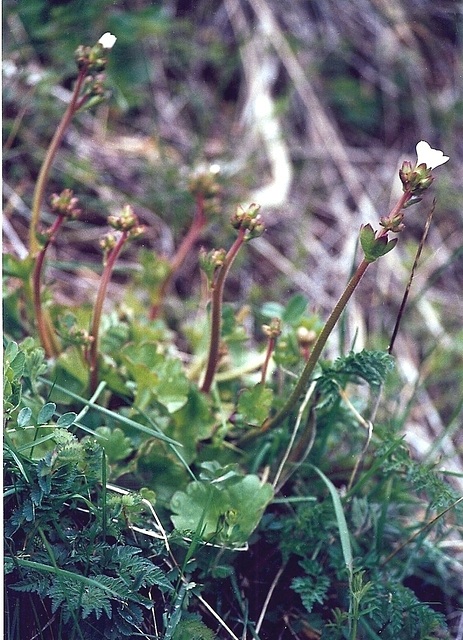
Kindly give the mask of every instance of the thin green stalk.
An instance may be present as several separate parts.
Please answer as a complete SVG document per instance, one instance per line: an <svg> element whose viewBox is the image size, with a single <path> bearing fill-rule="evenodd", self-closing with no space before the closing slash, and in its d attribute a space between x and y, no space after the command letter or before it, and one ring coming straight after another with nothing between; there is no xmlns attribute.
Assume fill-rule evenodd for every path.
<svg viewBox="0 0 463 640"><path fill-rule="evenodd" d="M89 353L90 377L90 388L93 393L96 389L98 384L98 357L99 331L103 306L112 272L116 261L129 235L129 231L123 231L119 239L114 247L109 253L102 274L93 313L90 335L92 340Z"/></svg>
<svg viewBox="0 0 463 640"><path fill-rule="evenodd" d="M246 233L246 229L243 227L239 229L238 236L226 256L224 264L220 270L217 280L213 287L211 306L211 333L208 362L205 376L203 384L201 388L202 392L209 393L213 381L216 368L218 363L220 342L222 306L224 283L230 268L239 250L245 239Z"/></svg>
<svg viewBox="0 0 463 640"><path fill-rule="evenodd" d="M29 230L29 247L31 255L35 255L39 248L39 244L36 235L37 230L40 217L40 213L51 166L66 130L79 105L77 103L82 86L87 73L87 67L84 66L79 72L72 96L69 104L56 130L48 149L43 163L41 167L35 187L33 199L31 219Z"/></svg>
<svg viewBox="0 0 463 640"><path fill-rule="evenodd" d="M40 338L41 343L48 357L53 357L57 355L57 346L51 328L51 324L44 315L41 298L41 278L46 251L55 238L57 233L65 218L64 214L59 214L48 233L48 238L43 247L38 254L35 262L32 279L33 303L36 323Z"/></svg>
<svg viewBox="0 0 463 640"><path fill-rule="evenodd" d="M369 264L364 258L357 268L337 303L318 337L302 373L295 387L284 406L274 417L266 419L261 427L260 432L264 432L281 424L291 412L309 384L310 378L319 359L323 349L332 331L352 294L359 283Z"/></svg>

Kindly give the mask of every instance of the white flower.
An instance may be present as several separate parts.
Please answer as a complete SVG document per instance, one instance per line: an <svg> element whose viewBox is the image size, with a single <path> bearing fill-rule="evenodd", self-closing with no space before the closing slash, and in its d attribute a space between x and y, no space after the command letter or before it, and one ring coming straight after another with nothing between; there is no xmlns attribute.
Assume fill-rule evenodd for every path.
<svg viewBox="0 0 463 640"><path fill-rule="evenodd" d="M429 170L437 167L443 164L449 160L449 157L445 156L442 151L435 149L431 148L429 144L425 141L421 141L416 145L417 159L417 167L421 164L425 164Z"/></svg>
<svg viewBox="0 0 463 640"><path fill-rule="evenodd" d="M108 32L104 33L98 41L101 45L102 45L104 49L111 49L114 45L117 39L116 36L115 36Z"/></svg>

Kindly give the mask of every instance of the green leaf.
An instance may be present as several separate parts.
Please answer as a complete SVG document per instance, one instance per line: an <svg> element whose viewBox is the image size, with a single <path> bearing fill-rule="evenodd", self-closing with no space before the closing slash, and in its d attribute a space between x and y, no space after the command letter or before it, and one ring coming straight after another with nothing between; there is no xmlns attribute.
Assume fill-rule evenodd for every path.
<svg viewBox="0 0 463 640"><path fill-rule="evenodd" d="M75 392L81 391L87 387L89 378L88 365L83 356L82 350L76 346L72 346L65 351L61 353L58 359L58 367L62 369L73 377L71 389ZM69 375L62 376L66 381L66 386L69 386Z"/></svg>
<svg viewBox="0 0 463 640"><path fill-rule="evenodd" d="M190 533L195 532L205 540L212 540L217 543L224 543L233 545L245 543L259 522L265 508L273 497L273 488L268 484L262 485L259 478L254 475L248 475L240 478L232 477L225 480L220 489L215 485L198 481L189 484L185 492L179 491L174 494L171 501L171 508L174 514L171 518L177 530L184 533Z"/></svg>
<svg viewBox="0 0 463 640"><path fill-rule="evenodd" d="M273 397L273 391L269 388L265 387L261 382L250 389L246 389L240 394L237 406L238 413L241 414L244 422L250 425L256 426L262 424L269 413L272 405Z"/></svg>
<svg viewBox="0 0 463 640"><path fill-rule="evenodd" d="M19 348L17 343L13 341L12 340L7 346L4 353L4 361L5 367L10 365L10 364L14 359L18 353L19 352Z"/></svg>
<svg viewBox="0 0 463 640"><path fill-rule="evenodd" d="M46 424L50 421L54 414L56 410L56 403L50 402L43 406L39 412L37 419L37 425L42 425Z"/></svg>
<svg viewBox="0 0 463 640"><path fill-rule="evenodd" d="M14 374L15 378L20 378L23 373L26 360L26 355L20 350L10 362L10 366Z"/></svg>
<svg viewBox="0 0 463 640"><path fill-rule="evenodd" d="M17 422L18 427L21 428L28 426L30 423L32 412L30 408L28 407L23 407L20 411L18 415Z"/></svg>
<svg viewBox="0 0 463 640"><path fill-rule="evenodd" d="M159 384L155 387L154 391L158 401L167 409L169 413L174 413L183 407L187 401L189 388L189 383L182 369L181 361L177 360L172 359L164 361L164 366L157 371L160 378Z"/></svg>
<svg viewBox="0 0 463 640"><path fill-rule="evenodd" d="M173 634L172 640L214 640L215 634L201 622L197 620L181 620L176 626L174 636Z"/></svg>
<svg viewBox="0 0 463 640"><path fill-rule="evenodd" d="M100 444L105 450L108 461L110 464L127 458L134 450L131 441L119 427L112 428L105 426L96 428L97 439Z"/></svg>
<svg viewBox="0 0 463 640"><path fill-rule="evenodd" d="M56 423L58 427L66 428L72 425L76 419L77 415L75 412L67 412L59 417Z"/></svg>
<svg viewBox="0 0 463 640"><path fill-rule="evenodd" d="M165 407L169 413L176 413L187 401L189 386L188 380L183 372L181 362L175 359L166 358L162 353L158 353L158 346L153 343L144 343L136 345L132 343L123 349L123 358L130 373L136 384L135 403L139 409L144 410L153 398Z"/></svg>
<svg viewBox="0 0 463 640"><path fill-rule="evenodd" d="M294 325L298 324L307 309L308 301L302 294L297 294L290 299L285 308L282 316L282 320L290 325Z"/></svg>
<svg viewBox="0 0 463 640"><path fill-rule="evenodd" d="M350 540L349 532L340 497L336 488L330 480L325 475L321 470L311 464L312 467L321 478L330 492L333 504L339 532L344 561L350 576L352 576L353 566L353 561L352 548Z"/></svg>
<svg viewBox="0 0 463 640"><path fill-rule="evenodd" d="M376 234L370 224L367 225L363 226L360 232L360 242L365 256L365 260L370 263L373 262L393 249L397 243L397 237L389 241L387 235L376 238Z"/></svg>
<svg viewBox="0 0 463 640"><path fill-rule="evenodd" d="M283 305L277 302L267 302L262 305L261 312L262 316L269 319L273 318L277 318L282 319L285 309Z"/></svg>
<svg viewBox="0 0 463 640"><path fill-rule="evenodd" d="M4 254L2 258L3 264L3 272L6 276L18 278L24 281L28 281L32 274L35 262L34 258L29 254L24 259L20 259L10 254Z"/></svg>

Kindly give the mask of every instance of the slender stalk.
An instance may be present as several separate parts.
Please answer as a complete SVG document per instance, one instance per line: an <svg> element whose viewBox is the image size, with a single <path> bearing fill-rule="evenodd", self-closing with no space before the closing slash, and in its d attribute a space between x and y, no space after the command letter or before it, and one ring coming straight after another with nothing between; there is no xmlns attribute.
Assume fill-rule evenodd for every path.
<svg viewBox="0 0 463 640"><path fill-rule="evenodd" d="M220 270L217 280L213 287L211 306L211 331L208 361L204 381L200 391L205 393L209 393L213 381L216 368L218 363L220 342L222 306L223 292L225 280L231 266L239 250L245 239L246 229L242 227L239 230L237 238L227 253L224 264Z"/></svg>
<svg viewBox="0 0 463 640"><path fill-rule="evenodd" d="M156 302L151 306L150 313L150 319L153 320L158 317L159 312L173 277L188 254L193 246L202 230L207 223L207 219L204 213L204 194L198 194L196 201L196 206L195 213L191 227L183 239L174 256L171 262L171 268L169 273L160 286Z"/></svg>
<svg viewBox="0 0 463 640"><path fill-rule="evenodd" d="M318 337L302 373L294 389L282 409L272 418L267 418L261 427L260 432L264 432L271 428L278 426L289 415L307 387L314 369L319 359L323 349L331 333L347 303L368 267L369 264L364 258L357 268L337 303Z"/></svg>
<svg viewBox="0 0 463 640"><path fill-rule="evenodd" d="M403 297L392 334L388 349L388 353L391 354L396 340L402 318L409 295L410 290L415 273L429 230L436 204L436 200L434 199L433 204L427 218L420 242L417 250L408 281Z"/></svg>
<svg viewBox="0 0 463 640"><path fill-rule="evenodd" d="M129 231L123 231L119 239L113 249L109 252L101 278L93 313L90 335L92 340L89 353L90 377L90 386L92 393L97 388L98 382L98 359L99 331L103 306L111 276L115 263L129 235Z"/></svg>
<svg viewBox="0 0 463 640"><path fill-rule="evenodd" d="M265 384L267 373L269 362L275 347L276 341L276 337L270 337L268 341L267 349L266 351L265 360L262 367L261 374L261 384Z"/></svg>
<svg viewBox="0 0 463 640"><path fill-rule="evenodd" d="M35 317L41 343L48 357L54 357L57 353L56 345L52 335L52 331L48 317L45 317L41 299L41 279L45 255L49 245L53 242L60 227L65 219L65 215L59 214L48 233L48 238L45 244L38 254L36 259L32 276L32 281L33 301Z"/></svg>
<svg viewBox="0 0 463 640"><path fill-rule="evenodd" d="M31 219L29 230L29 248L32 255L38 252L39 246L36 236L42 204L44 197L46 185L48 181L50 169L55 156L64 135L65 131L77 109L77 103L84 79L87 73L87 68L83 67L79 72L72 96L69 104L56 130L48 149L43 163L41 167L35 187L33 199Z"/></svg>

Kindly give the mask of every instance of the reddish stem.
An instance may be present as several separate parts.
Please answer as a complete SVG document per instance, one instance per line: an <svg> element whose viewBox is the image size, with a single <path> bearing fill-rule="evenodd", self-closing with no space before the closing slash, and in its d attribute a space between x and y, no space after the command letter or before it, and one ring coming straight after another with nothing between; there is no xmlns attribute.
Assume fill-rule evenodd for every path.
<svg viewBox="0 0 463 640"><path fill-rule="evenodd" d="M77 109L77 102L87 71L87 67L83 67L79 72L72 96L69 104L57 128L48 148L46 155L38 176L34 192L31 219L29 230L29 245L31 254L35 254L38 249L38 244L36 236L36 231L39 223L40 213L51 166L57 151L60 145L65 132L71 120Z"/></svg>
<svg viewBox="0 0 463 640"><path fill-rule="evenodd" d="M42 306L41 295L41 279L45 256L48 247L55 239L57 233L65 218L63 214L59 214L52 226L47 232L48 238L43 247L37 255L32 276L33 303L36 321L37 326L41 343L46 353L47 357L53 357L57 355L54 341L51 332L51 328L45 319Z"/></svg>
<svg viewBox="0 0 463 640"><path fill-rule="evenodd" d="M98 385L98 360L99 330L103 306L111 276L115 263L129 235L129 231L123 231L119 239L114 247L108 254L101 278L93 313L90 335L92 341L89 352L90 378L90 388L93 393Z"/></svg>
<svg viewBox="0 0 463 640"><path fill-rule="evenodd" d="M221 268L212 290L211 313L211 331L208 362L205 376L201 391L205 393L209 393L214 377L219 358L219 354L221 330L222 302L224 285L226 277L233 262L239 250L245 239L246 229L240 228L236 239L226 256L224 264Z"/></svg>
<svg viewBox="0 0 463 640"><path fill-rule="evenodd" d="M161 306L174 275L192 248L203 228L207 223L207 219L204 213L204 194L198 194L196 198L196 207L193 221L189 230L183 239L174 256L171 261L171 270L162 283L158 293L158 300L152 305L149 318L153 320L158 317Z"/></svg>
<svg viewBox="0 0 463 640"><path fill-rule="evenodd" d="M261 377L261 382L263 386L266 380L267 372L270 359L276 344L276 338L270 337L268 341L267 350L265 360L262 366Z"/></svg>

